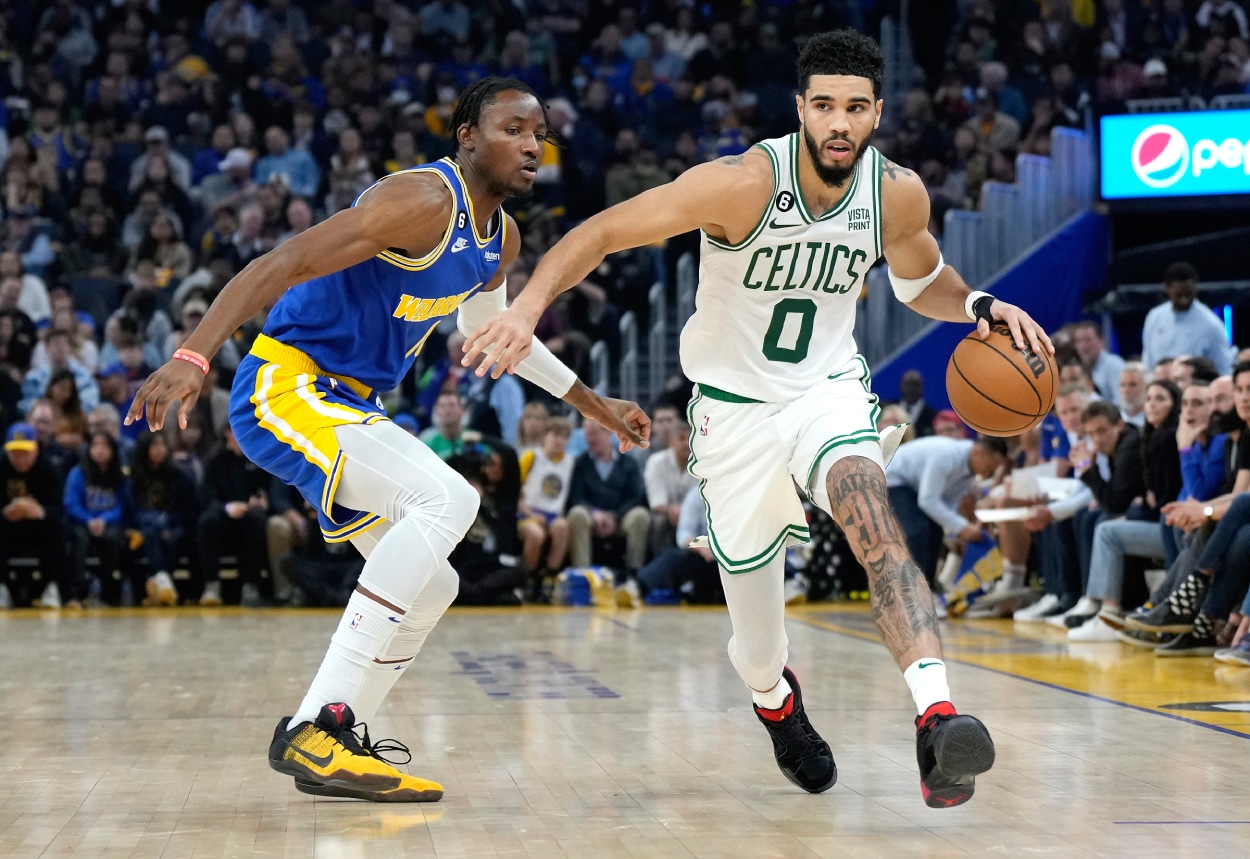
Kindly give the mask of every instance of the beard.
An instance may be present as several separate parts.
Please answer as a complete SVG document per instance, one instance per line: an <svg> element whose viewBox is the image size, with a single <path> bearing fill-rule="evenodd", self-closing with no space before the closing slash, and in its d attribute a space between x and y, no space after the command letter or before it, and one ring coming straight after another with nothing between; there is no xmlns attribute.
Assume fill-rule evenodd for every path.
<svg viewBox="0 0 1250 859"><path fill-rule="evenodd" d="M805 145L815 170L819 178L829 187L841 187L852 176L870 141L874 130L870 130L867 136L856 146L854 159L849 165L831 167L824 164L821 159L823 145L819 146L805 125L802 132ZM840 140L855 145L847 136L835 136L829 140Z"/></svg>
<svg viewBox="0 0 1250 859"><path fill-rule="evenodd" d="M1223 413L1217 412L1213 414L1210 423L1210 427L1213 434L1218 434L1232 432L1243 428L1244 424L1234 408L1228 412Z"/></svg>

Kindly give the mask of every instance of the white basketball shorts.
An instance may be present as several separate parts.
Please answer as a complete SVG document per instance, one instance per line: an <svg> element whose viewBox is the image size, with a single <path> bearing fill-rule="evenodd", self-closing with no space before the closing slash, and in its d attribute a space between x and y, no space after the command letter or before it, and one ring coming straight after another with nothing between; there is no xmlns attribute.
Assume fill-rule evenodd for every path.
<svg viewBox="0 0 1250 859"><path fill-rule="evenodd" d="M746 573L765 565L789 545L807 542L810 533L796 484L816 505L832 515L825 484L828 470L839 458L861 455L883 467L881 440L875 425L880 411L877 397L869 390L870 376L866 362L858 354L845 369L830 376L796 400L779 403L758 402L697 383L687 412L692 434L688 469L698 480L708 509L710 549L720 566L729 573Z"/></svg>

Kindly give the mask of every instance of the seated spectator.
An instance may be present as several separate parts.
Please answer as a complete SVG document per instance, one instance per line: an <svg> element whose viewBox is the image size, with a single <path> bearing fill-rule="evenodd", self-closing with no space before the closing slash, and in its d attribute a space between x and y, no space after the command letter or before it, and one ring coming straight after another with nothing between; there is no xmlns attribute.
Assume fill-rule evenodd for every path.
<svg viewBox="0 0 1250 859"><path fill-rule="evenodd" d="M1218 375L1230 373L1230 356L1223 324L1210 308L1197 298L1199 290L1198 274L1195 268L1187 262L1177 262L1169 266L1164 274L1163 285L1168 301L1155 307L1147 314L1142 331L1142 361L1149 366L1155 365L1165 356L1200 356L1209 358L1214 364Z"/></svg>
<svg viewBox="0 0 1250 859"><path fill-rule="evenodd" d="M222 443L207 459L199 495L201 514L198 521L199 573L204 583L199 605L214 606L224 603L220 580L220 559L223 554L229 553L237 556L239 583L260 586L260 573L266 561L266 536L270 505L269 496L272 480L268 474L243 456L231 428L227 425L222 434ZM229 602L238 603L235 595Z"/></svg>
<svg viewBox="0 0 1250 859"><path fill-rule="evenodd" d="M265 143L267 154L256 163L253 176L257 184L264 185L275 179L281 180L292 194L303 197L310 197L317 193L321 178L319 169L309 153L303 150L291 148L289 134L279 126L272 126L265 133Z"/></svg>
<svg viewBox="0 0 1250 859"><path fill-rule="evenodd" d="M48 330L61 330L68 333L70 341L71 357L88 370L94 372L98 366L99 349L89 334L84 335L83 327L71 306L58 308L54 313ZM30 360L30 366L45 368L49 366L46 345L42 341L35 347Z"/></svg>
<svg viewBox="0 0 1250 859"><path fill-rule="evenodd" d="M1020 134L1020 125L1018 121L1000 110L997 96L988 90L980 89L976 92L975 113L963 126L975 135L979 148L986 152L1015 150L1019 144Z"/></svg>
<svg viewBox="0 0 1250 859"><path fill-rule="evenodd" d="M1086 438L1074 445L1068 455L1074 473L1091 491L1097 503L1077 512L1075 522L1080 578L1080 594L1085 595L1090 574L1095 530L1100 522L1125 515L1135 499L1145 495L1146 489L1142 465L1142 437L1136 427L1124 423L1116 406L1108 401L1096 400L1085 407L1081 417ZM1097 612L1088 599L1081 599L1067 611L1046 621L1062 628L1083 623ZM1097 453L1107 457L1109 473L1105 476L1094 460Z"/></svg>
<svg viewBox="0 0 1250 859"><path fill-rule="evenodd" d="M1147 418L1142 437L1142 460L1139 466L1144 473L1146 490L1144 502L1126 516L1104 519L1095 528L1089 580L1084 596L1074 610L1074 616L1087 618L1082 624L1069 630L1068 638L1081 641L1118 641L1114 628L1103 622L1102 617L1119 618L1124 614L1121 608L1125 556L1163 557L1167 555L1163 528L1159 522L1159 509L1175 500L1181 489L1181 467L1177 446L1183 442L1187 449L1207 427L1211 412L1209 390L1204 386L1192 386L1183 393L1170 381L1151 382L1147 390L1146 407ZM1174 550L1168 564L1176 559Z"/></svg>
<svg viewBox="0 0 1250 859"><path fill-rule="evenodd" d="M689 491L683 501L676 531L676 547L670 547L642 568L635 579L629 579L616 589L616 602L619 607L636 608L651 594L664 591L693 604L723 603L724 599L718 566L707 546L691 547L690 543L697 537L706 537L708 532L707 511L700 489L696 486Z"/></svg>
<svg viewBox="0 0 1250 859"><path fill-rule="evenodd" d="M32 556L38 559L42 593L38 603L41 607L60 609L62 588L68 595L73 590L67 579L64 560L63 479L52 464L41 456L34 426L16 422L6 433L5 457L0 463L0 570L6 569L14 558ZM12 593L0 595L0 605L30 606L36 586L34 579L15 579Z"/></svg>
<svg viewBox="0 0 1250 859"><path fill-rule="evenodd" d="M145 133L143 139L145 146L143 153L131 165L129 177L129 187L133 190L141 185L147 172L149 163L154 160L166 162L171 179L176 186L185 191L191 187L192 170L190 161L170 146L170 135L163 126L151 126Z"/></svg>
<svg viewBox="0 0 1250 859"><path fill-rule="evenodd" d="M117 446L120 460L124 469L129 469L135 444L133 439L122 436L122 426L121 415L113 405L107 403L103 403L88 413L87 417L88 431L88 438L97 433L104 433L110 436Z"/></svg>
<svg viewBox="0 0 1250 859"><path fill-rule="evenodd" d="M652 514L648 549L653 558L673 545L683 503L689 491L698 484L686 467L690 454L689 425L683 420L678 420L669 431L667 448L648 457L645 463L644 478L647 500Z"/></svg>
<svg viewBox="0 0 1250 859"><path fill-rule="evenodd" d="M286 207L286 229L280 233L277 239L277 244L281 244L315 225L317 221L311 204L307 198L296 196L291 198Z"/></svg>
<svg viewBox="0 0 1250 859"><path fill-rule="evenodd" d="M1126 423L1132 424L1142 429L1146 420L1144 406L1148 377L1148 369L1142 362L1132 361L1124 364L1120 372L1118 389L1119 393L1118 403L1121 408L1122 416Z"/></svg>
<svg viewBox="0 0 1250 859"><path fill-rule="evenodd" d="M257 186L253 179L253 161L251 153L246 148L236 147L231 149L217 165L217 172L206 177L197 189L198 198L204 212L216 221L219 212L226 209L236 214L244 206L256 201ZM223 238L233 232L233 228L228 232L223 232Z"/></svg>
<svg viewBox="0 0 1250 859"><path fill-rule="evenodd" d="M935 436L915 440L899 447L887 472L887 486L891 505L903 530L912 556L932 587L936 576L938 557L944 537L948 534L966 543L980 542L985 538L982 526L961 514L958 508L963 498L975 489L977 478L989 477L1008 463L1008 445L1000 438L982 437L976 441Z"/></svg>
<svg viewBox="0 0 1250 859"><path fill-rule="evenodd" d="M516 496L519 476L515 457L509 449L506 466L500 451L475 446L448 458L448 462L481 496L482 501L475 522L447 559L461 579L456 603L467 605L516 605L520 603L519 590L525 581L525 571L518 566L511 550L516 543L517 505L506 496Z"/></svg>
<svg viewBox="0 0 1250 859"><path fill-rule="evenodd" d="M74 382L80 405L85 411L93 408L99 403L99 392L92 372L73 357L73 346L70 333L62 330L51 330L44 340L49 364L44 368L32 368L23 382L23 400L19 407L26 410L36 399L44 396L54 375L61 371L68 371Z"/></svg>
<svg viewBox="0 0 1250 859"><path fill-rule="evenodd" d="M155 280L155 267L149 261L140 261L131 274L132 287L123 300L121 308L113 313L105 325L105 342L100 353L100 363L106 366L120 359L121 343L136 340L142 348L143 362L150 367L160 366L163 362L162 347L175 327L166 308L168 304L167 297L160 289Z"/></svg>
<svg viewBox="0 0 1250 859"><path fill-rule="evenodd" d="M150 224L146 235L132 254L128 265L128 269L134 269L140 261L149 261L154 266L157 284L163 288L178 280L185 278L192 271L192 254L187 244L182 241L179 229L168 212L162 212L154 217Z"/></svg>
<svg viewBox="0 0 1250 859"><path fill-rule="evenodd" d="M641 471L632 458L620 454L613 443L614 436L595 421L585 420L582 428L588 450L574 462L567 504L570 538L569 563L575 567L589 567L593 562L612 567L624 567L633 574L646 562L650 514L646 506L646 491Z"/></svg>
<svg viewBox="0 0 1250 859"><path fill-rule="evenodd" d="M147 574L145 585L147 605L176 605L179 599L171 574L177 567L181 556L194 554L195 542L196 492L190 477L173 463L165 438L160 433L146 433L137 440L133 457L126 505L136 527L142 536L141 557L146 560Z"/></svg>
<svg viewBox="0 0 1250 859"><path fill-rule="evenodd" d="M328 179L330 191L325 200L325 210L331 214L351 206L357 196L372 184L377 178L367 156L363 151L360 133L356 129L349 127L340 131L338 148L331 158Z"/></svg>
<svg viewBox="0 0 1250 859"><path fill-rule="evenodd" d="M86 440L87 430L87 422L86 415L79 399L73 373L69 369L54 372L44 396L54 409L55 433L57 442L67 448L76 449Z"/></svg>
<svg viewBox="0 0 1250 859"><path fill-rule="evenodd" d="M517 423L515 448L519 456L523 456L528 452L536 450L542 447L551 415L545 405L541 402L531 401L526 404Z"/></svg>
<svg viewBox="0 0 1250 859"><path fill-rule="evenodd" d="M1208 385L1216 380L1220 375L1212 361L1208 358L1196 356L1182 356L1173 360L1169 377L1182 391L1195 382Z"/></svg>
<svg viewBox="0 0 1250 859"><path fill-rule="evenodd" d="M150 226L157 216L164 214L174 219L180 232L184 226L179 215L167 205L166 201L157 189L145 186L136 192L137 203L134 209L123 221L121 231L121 243L127 251L133 253L148 235Z"/></svg>
<svg viewBox="0 0 1250 859"><path fill-rule="evenodd" d="M166 339L162 356L166 361L170 360L175 352L198 326L207 312L209 305L200 292L191 294L181 306L178 326ZM238 347L232 338L224 341L215 358L225 370L232 372L237 369L240 360Z"/></svg>
<svg viewBox="0 0 1250 859"><path fill-rule="evenodd" d="M46 231L35 223L35 213L26 207L9 212L0 231L0 250L16 253L21 263L23 270L41 279L55 262L55 252Z"/></svg>
<svg viewBox="0 0 1250 859"><path fill-rule="evenodd" d="M464 400L456 390L448 390L439 394L434 404L432 418L433 425L421 433L419 437L431 450L444 460L461 451L464 446L464 432L462 423L465 411Z"/></svg>
<svg viewBox="0 0 1250 859"><path fill-rule="evenodd" d="M95 210L87 214L82 225L78 227L75 239L66 246L58 258L66 277L83 277L97 279L114 279L126 268L128 261L127 251L120 243L116 223L107 211Z"/></svg>
<svg viewBox="0 0 1250 859"><path fill-rule="evenodd" d="M191 476L198 491L202 485L207 461L217 444L217 438L204 412L198 409L192 409L187 417L187 424L185 428L178 426L176 421L169 422L165 428L169 440L168 444L172 454L173 462Z"/></svg>
<svg viewBox="0 0 1250 859"><path fill-rule="evenodd" d="M70 589L64 596L67 608L80 606L86 597L87 579L86 561L89 556L97 557L102 601L111 606L121 605L121 564L126 545L125 480L116 440L106 433L93 433L78 465L70 473L65 485L64 505L72 573L68 580Z"/></svg>
<svg viewBox="0 0 1250 859"><path fill-rule="evenodd" d="M315 511L310 519L304 510L308 506L297 489L278 481L273 481L270 502L270 514L266 528L267 559L272 582L272 599L279 604L291 604L296 598L296 583L290 574L290 561L296 553L305 553L311 542L318 541L325 545L319 527Z"/></svg>
<svg viewBox="0 0 1250 859"><path fill-rule="evenodd" d="M36 440L39 442L40 458L52 464L63 481L78 460L77 452L73 448L65 447L57 441L57 428L56 413L52 403L43 397L34 401L25 414L25 422L34 427Z"/></svg>
<svg viewBox="0 0 1250 859"><path fill-rule="evenodd" d="M19 383L23 380L31 365L34 350L39 345L38 334L35 324L25 313L15 306L21 282L15 277L0 278L0 366Z"/></svg>
<svg viewBox="0 0 1250 859"><path fill-rule="evenodd" d="M0 251L0 278L17 277L21 282L21 288L15 306L37 324L42 323L50 317L52 308L46 283L42 278L24 269L21 255L13 250Z"/></svg>
<svg viewBox="0 0 1250 859"><path fill-rule="evenodd" d="M489 375L480 378L471 373L461 377L462 382L468 382L464 388L467 414L465 427L493 437L500 437L511 446L516 443L516 428L525 404L525 392L520 382L514 374L506 373L496 380Z"/></svg>
<svg viewBox="0 0 1250 859"><path fill-rule="evenodd" d="M568 521L563 517L572 476L573 460L566 452L571 430L570 422L564 417L546 417L541 446L520 453L521 498L518 507L518 531L522 544L522 554L527 569L536 573L532 580L537 594L545 573L554 573L563 568L569 540Z"/></svg>

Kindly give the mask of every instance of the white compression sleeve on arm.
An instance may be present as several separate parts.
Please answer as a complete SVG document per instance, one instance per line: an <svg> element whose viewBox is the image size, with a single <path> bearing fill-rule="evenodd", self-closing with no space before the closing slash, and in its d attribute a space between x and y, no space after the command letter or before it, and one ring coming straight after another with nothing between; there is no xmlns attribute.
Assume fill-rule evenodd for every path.
<svg viewBox="0 0 1250 859"><path fill-rule="evenodd" d="M896 276L891 268L889 272L889 278L896 296L905 303L909 303L917 298L939 275L945 266L944 260L940 253L938 263L932 272L922 277L909 279Z"/></svg>
<svg viewBox="0 0 1250 859"><path fill-rule="evenodd" d="M571 389L577 378L575 373L558 359L535 337L532 342L530 355L517 365L516 374L542 388L554 396L562 398ZM457 328L467 337L499 313L506 309L506 280L495 290L477 293L463 302L458 309Z"/></svg>

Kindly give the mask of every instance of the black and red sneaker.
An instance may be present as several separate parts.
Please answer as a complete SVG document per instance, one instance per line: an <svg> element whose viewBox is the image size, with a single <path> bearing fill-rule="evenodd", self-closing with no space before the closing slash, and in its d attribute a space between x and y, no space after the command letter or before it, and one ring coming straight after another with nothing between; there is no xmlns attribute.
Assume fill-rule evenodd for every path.
<svg viewBox="0 0 1250 859"><path fill-rule="evenodd" d="M811 793L820 793L832 787L837 782L837 769L830 747L813 728L804 711L801 692L797 679L787 666L782 675L792 690L780 709L768 709L753 705L756 715L768 731L773 743L776 761L783 775L794 784Z"/></svg>
<svg viewBox="0 0 1250 859"><path fill-rule="evenodd" d="M917 717L917 752L923 799L930 808L947 808L962 804L973 797L975 776L991 769L995 759L995 749L988 731L979 720L971 716L958 714L950 702L940 702L929 707L924 715Z"/></svg>

